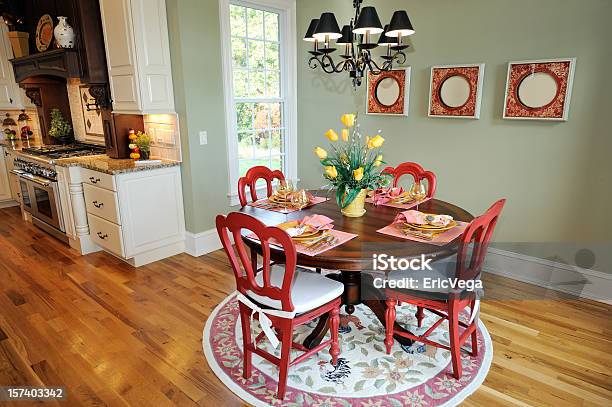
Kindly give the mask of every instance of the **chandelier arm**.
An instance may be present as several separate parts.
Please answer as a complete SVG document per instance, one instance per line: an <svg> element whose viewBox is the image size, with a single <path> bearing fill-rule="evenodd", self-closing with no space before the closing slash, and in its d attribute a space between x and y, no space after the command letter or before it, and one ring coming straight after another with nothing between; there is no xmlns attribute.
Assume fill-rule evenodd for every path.
<svg viewBox="0 0 612 407"><path fill-rule="evenodd" d="M397 51L393 56L393 60L397 60L398 64L402 65L403 64L407 61L407 57L405 53L401 51Z"/></svg>
<svg viewBox="0 0 612 407"><path fill-rule="evenodd" d="M349 63L349 59L341 61L336 65L335 70L337 73L341 72L345 70L347 70L347 66Z"/></svg>
<svg viewBox="0 0 612 407"><path fill-rule="evenodd" d="M324 55L321 59L317 56L314 56L309 59L309 66L311 69L315 69L319 67L326 73L330 74L335 72L333 69L333 64L332 66L331 64L332 69L330 70L329 71L330 64L328 63L324 60Z"/></svg>
<svg viewBox="0 0 612 407"><path fill-rule="evenodd" d="M313 56L309 59L308 64L311 69L315 69L319 66L321 65L321 61L319 60L317 56Z"/></svg>
<svg viewBox="0 0 612 407"><path fill-rule="evenodd" d="M368 59L367 62L368 67L372 73L373 73L376 75L380 74L381 72L385 70L384 67L384 63L382 68L372 59Z"/></svg>
<svg viewBox="0 0 612 407"><path fill-rule="evenodd" d="M324 54L319 61L321 65L322 70L326 73L330 74L333 73L337 73L341 71L336 71L335 65L333 60L332 59L328 54Z"/></svg>
<svg viewBox="0 0 612 407"><path fill-rule="evenodd" d="M344 65L343 69L348 71L355 70L356 68L355 62L354 59L348 59L344 61Z"/></svg>
<svg viewBox="0 0 612 407"><path fill-rule="evenodd" d="M343 65L345 61L341 61L337 64L336 65L330 55L325 55L321 58L325 60L327 60L329 67L330 65L331 71L327 73L339 73L343 71Z"/></svg>

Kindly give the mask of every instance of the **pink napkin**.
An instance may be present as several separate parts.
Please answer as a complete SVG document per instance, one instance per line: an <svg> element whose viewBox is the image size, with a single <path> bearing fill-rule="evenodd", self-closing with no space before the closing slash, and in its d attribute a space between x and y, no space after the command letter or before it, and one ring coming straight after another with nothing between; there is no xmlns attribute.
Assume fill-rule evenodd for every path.
<svg viewBox="0 0 612 407"><path fill-rule="evenodd" d="M404 192L403 188L399 187L391 187L387 188L379 188L374 191L372 198L372 203L375 205L379 205L387 203L399 196Z"/></svg>
<svg viewBox="0 0 612 407"><path fill-rule="evenodd" d="M300 225L307 225L312 227L318 230L328 230L334 227L333 223L333 219L323 215L316 214L307 216L300 221Z"/></svg>
<svg viewBox="0 0 612 407"><path fill-rule="evenodd" d="M431 224L437 226L446 226L453 220L452 216L446 215L428 215L422 212L414 210L407 210L399 213L394 219L393 223L400 223L402 222L418 224Z"/></svg>

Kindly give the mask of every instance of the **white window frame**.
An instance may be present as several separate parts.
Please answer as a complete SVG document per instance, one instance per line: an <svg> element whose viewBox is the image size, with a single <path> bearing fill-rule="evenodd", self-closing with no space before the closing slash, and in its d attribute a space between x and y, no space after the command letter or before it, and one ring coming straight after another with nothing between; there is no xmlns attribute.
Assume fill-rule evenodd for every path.
<svg viewBox="0 0 612 407"><path fill-rule="evenodd" d="M240 5L279 13L279 42L282 49L280 64L281 86L280 91L285 100L283 112L285 153L284 160L285 165L284 174L289 179L297 179L297 93L296 28L296 7L295 0L219 0L224 94L225 110L225 125L227 145L229 182L228 188L231 207L239 204L237 185L239 177L238 156L238 142L236 109L234 107L230 22L229 8L230 4Z"/></svg>

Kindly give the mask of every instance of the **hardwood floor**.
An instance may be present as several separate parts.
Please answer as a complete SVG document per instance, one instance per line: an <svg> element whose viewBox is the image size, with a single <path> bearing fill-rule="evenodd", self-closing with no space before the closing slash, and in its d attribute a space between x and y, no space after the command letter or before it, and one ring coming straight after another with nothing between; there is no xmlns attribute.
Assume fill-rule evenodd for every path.
<svg viewBox="0 0 612 407"><path fill-rule="evenodd" d="M82 256L22 220L17 208L0 209L0 385L65 385L68 390L68 405L150 406L177 405L229 406L244 405L211 372L202 353L201 338L204 323L210 312L234 287L233 277L223 253L217 252L198 258L183 254L136 270L105 253ZM481 317L494 340L494 361L484 385L466 401L465 405L563 405L612 405L612 307L599 303L552 296L549 300L483 302ZM487 275L487 287L505 292L541 294L542 289L502 278Z"/></svg>

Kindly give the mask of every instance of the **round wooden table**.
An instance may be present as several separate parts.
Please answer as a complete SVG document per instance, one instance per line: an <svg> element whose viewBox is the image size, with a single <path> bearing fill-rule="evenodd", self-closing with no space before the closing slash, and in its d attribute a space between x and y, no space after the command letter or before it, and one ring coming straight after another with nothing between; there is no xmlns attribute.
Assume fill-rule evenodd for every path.
<svg viewBox="0 0 612 407"><path fill-rule="evenodd" d="M338 247L314 256L298 253L297 262L299 266L336 270L340 272L325 275L344 284L343 304L347 313L351 314L354 310L355 305L364 304L371 309L383 325L385 324L385 312L384 293L375 289L372 283L363 279L374 279L370 273L361 273L373 269L372 254L384 253L403 258L419 257L423 254L435 260L447 257L455 253L458 245L458 238L446 245L441 246L408 240L377 233L378 230L390 224L401 209L385 206L376 206L366 203L366 214L359 218L350 218L342 215L337 205L333 194L329 194L330 200L299 211L286 214L249 206L244 207L240 211L256 218L270 227L289 220L296 220L308 215L319 214L327 216L334 220L334 229L359 235L357 237ZM470 222L474 217L464 209L444 201L433 199L419 205L418 210L423 212L452 215L455 220ZM317 345L324 337L327 328L327 316L323 316L319 321L312 334L306 338L304 345L311 348ZM271 259L282 264L285 255L281 249L271 246ZM245 237L244 242L254 252L261 254L259 242ZM410 344L410 340L396 335L399 343ZM325 191L312 191L316 196L327 196Z"/></svg>

